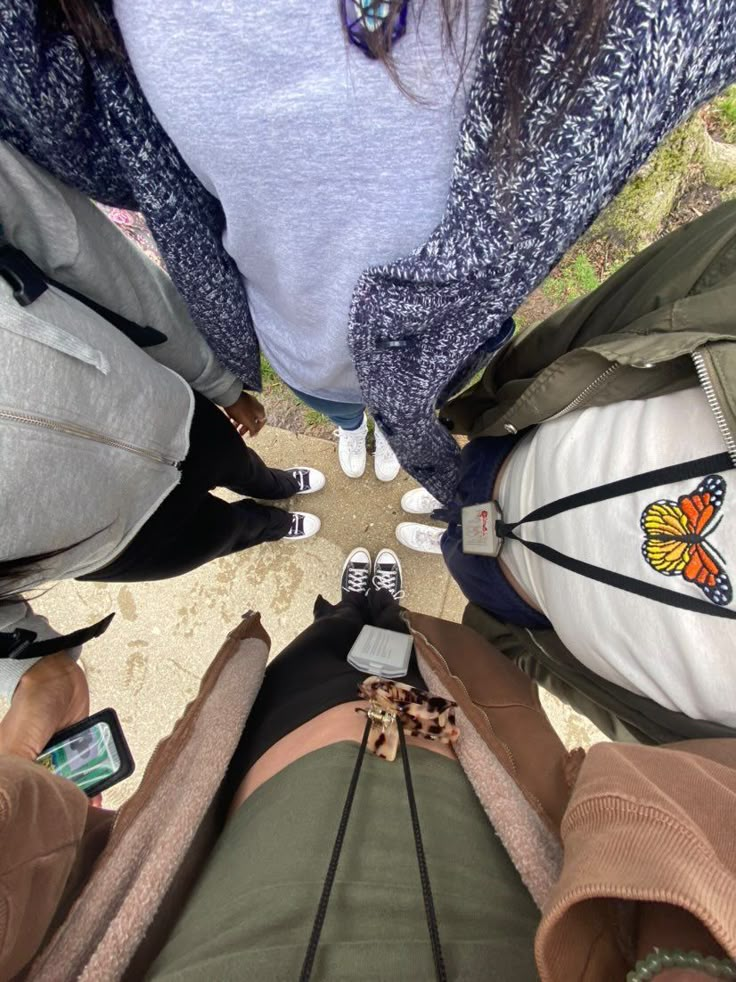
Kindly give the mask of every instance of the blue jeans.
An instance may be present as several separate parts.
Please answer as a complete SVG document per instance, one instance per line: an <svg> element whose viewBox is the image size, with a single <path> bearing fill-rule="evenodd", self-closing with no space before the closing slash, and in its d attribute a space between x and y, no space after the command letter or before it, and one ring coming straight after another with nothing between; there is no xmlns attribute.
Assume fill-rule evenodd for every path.
<svg viewBox="0 0 736 982"><path fill-rule="evenodd" d="M309 395L292 388L295 395L308 406L326 416L336 425L346 430L354 430L359 428L363 422L365 408L363 404L345 403L328 400Z"/></svg>
<svg viewBox="0 0 736 982"><path fill-rule="evenodd" d="M435 517L444 517L449 520L448 530L443 536L441 546L446 565L468 600L505 622L529 628L550 628L550 623L544 615L530 606L511 586L495 558L486 556L465 554L462 549L461 508L490 500L494 483L502 464L517 442L518 436L508 437L484 437L473 440L463 448L459 483L452 503Z"/></svg>

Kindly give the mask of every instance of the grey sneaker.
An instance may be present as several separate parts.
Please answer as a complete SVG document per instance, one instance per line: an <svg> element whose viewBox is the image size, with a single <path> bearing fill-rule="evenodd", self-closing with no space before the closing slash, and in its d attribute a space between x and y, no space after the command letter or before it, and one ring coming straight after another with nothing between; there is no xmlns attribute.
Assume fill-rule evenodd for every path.
<svg viewBox="0 0 736 982"><path fill-rule="evenodd" d="M376 590L387 590L397 602L404 596L401 564L397 555L391 549L382 549L378 554L374 563L372 583Z"/></svg>
<svg viewBox="0 0 736 982"><path fill-rule="evenodd" d="M341 589L343 600L347 595L354 594L365 595L370 585L372 564L370 554L363 547L358 547L350 553L343 567L341 582Z"/></svg>

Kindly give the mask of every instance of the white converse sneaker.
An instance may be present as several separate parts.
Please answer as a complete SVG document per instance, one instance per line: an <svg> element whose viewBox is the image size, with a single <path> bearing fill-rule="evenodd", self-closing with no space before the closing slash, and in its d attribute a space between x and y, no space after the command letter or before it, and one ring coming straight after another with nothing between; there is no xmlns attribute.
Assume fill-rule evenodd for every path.
<svg viewBox="0 0 736 982"><path fill-rule="evenodd" d="M335 434L339 437L338 448L339 462L344 473L351 478L359 478L364 474L367 456L366 451L367 421L364 413L362 425L354 430L345 430L339 427Z"/></svg>
<svg viewBox="0 0 736 982"><path fill-rule="evenodd" d="M390 446L385 436L376 424L375 431L375 453L374 460L375 474L378 479L383 482L389 482L395 479L399 473L400 467L399 461Z"/></svg>
<svg viewBox="0 0 736 982"><path fill-rule="evenodd" d="M291 527L283 537L282 541L296 541L305 539L314 536L319 530L321 526L320 518L310 513L300 512L292 512L291 515L292 520Z"/></svg>
<svg viewBox="0 0 736 982"><path fill-rule="evenodd" d="M358 547L351 552L343 567L341 582L341 590L343 599L349 594L358 594L365 595L369 587L371 579L372 562L370 554L363 547Z"/></svg>
<svg viewBox="0 0 736 982"><path fill-rule="evenodd" d="M428 492L425 488L420 487L405 493L401 500L401 506L404 512L411 514L415 514L428 515L437 509L442 507L442 503Z"/></svg>
<svg viewBox="0 0 736 982"><path fill-rule="evenodd" d="M314 468L304 467L294 467L287 470L298 482L299 488L295 493L299 495L314 493L324 488L326 482L325 475L320 471Z"/></svg>
<svg viewBox="0 0 736 982"><path fill-rule="evenodd" d="M405 522L399 524L396 529L396 537L401 544L420 552L441 554L440 540L445 530L439 527L435 527L417 523Z"/></svg>
<svg viewBox="0 0 736 982"><path fill-rule="evenodd" d="M382 549L378 554L374 563L372 583L376 590L386 589L393 597L397 602L404 596L401 564L397 555L391 549Z"/></svg>

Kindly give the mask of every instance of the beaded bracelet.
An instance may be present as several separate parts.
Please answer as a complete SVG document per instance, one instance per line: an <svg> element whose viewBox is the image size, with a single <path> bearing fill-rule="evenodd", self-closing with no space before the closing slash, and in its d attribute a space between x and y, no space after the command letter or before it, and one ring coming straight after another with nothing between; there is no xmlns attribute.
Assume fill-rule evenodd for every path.
<svg viewBox="0 0 736 982"><path fill-rule="evenodd" d="M685 952L678 949L667 950L655 948L647 957L637 962L633 970L626 975L626 982L647 982L668 969L677 968L698 970L711 977L736 980L736 961L729 959L719 959L712 956L707 957L695 951Z"/></svg>

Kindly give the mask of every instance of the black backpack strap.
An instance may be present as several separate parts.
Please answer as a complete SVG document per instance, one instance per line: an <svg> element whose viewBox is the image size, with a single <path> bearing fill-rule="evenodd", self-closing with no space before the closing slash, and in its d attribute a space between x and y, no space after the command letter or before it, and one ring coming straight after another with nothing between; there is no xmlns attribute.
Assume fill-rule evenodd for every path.
<svg viewBox="0 0 736 982"><path fill-rule="evenodd" d="M731 469L736 466L728 451L646 472L572 494L537 508L517 522L501 523L500 528L502 537L512 530L525 523L540 521L583 506L600 502L666 484L704 477L713 472Z"/></svg>
<svg viewBox="0 0 736 982"><path fill-rule="evenodd" d="M78 630L69 634L58 636L41 641L36 641L37 633L31 630L19 628L12 632L0 632L0 659L9 659L20 660L41 657L76 647L102 635L107 629L114 616L113 612L93 625Z"/></svg>
<svg viewBox="0 0 736 982"><path fill-rule="evenodd" d="M514 539L539 556L561 567L585 577L648 599L660 603L701 614L728 619L736 619L736 611L701 599L661 587L575 559L544 544L521 539L512 531L508 537Z"/></svg>
<svg viewBox="0 0 736 982"><path fill-rule="evenodd" d="M12 287L15 300L22 306L29 306L43 294L48 286L52 286L80 302L109 322L139 347L144 348L160 344L167 340L167 335L153 327L140 325L107 308L76 290L48 276L25 254L0 238L0 274Z"/></svg>

